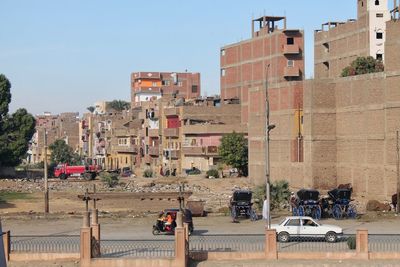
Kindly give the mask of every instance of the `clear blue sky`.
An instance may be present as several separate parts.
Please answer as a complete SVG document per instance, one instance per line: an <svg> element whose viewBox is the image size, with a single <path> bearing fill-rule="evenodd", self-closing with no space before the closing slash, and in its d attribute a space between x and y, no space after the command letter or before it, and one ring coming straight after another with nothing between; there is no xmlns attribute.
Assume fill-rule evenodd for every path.
<svg viewBox="0 0 400 267"><path fill-rule="evenodd" d="M313 75L313 31L329 20L338 21L356 17L356 0L337 0L333 1L309 0L296 1L292 0L251 0L247 1L231 0L168 0L139 1L127 0L108 1L104 0L1 0L0 40L0 73L4 73L12 82L12 98L11 111L23 106L34 115L48 111L55 113L70 111L84 111L97 100L130 99L130 73L136 71L181 71L200 72L202 76L202 93L208 95L219 94L219 50L221 46L239 41L250 37L252 16L257 17L264 14L277 16L286 15L288 19L288 27L304 29L306 36L306 67L307 78Z"/></svg>

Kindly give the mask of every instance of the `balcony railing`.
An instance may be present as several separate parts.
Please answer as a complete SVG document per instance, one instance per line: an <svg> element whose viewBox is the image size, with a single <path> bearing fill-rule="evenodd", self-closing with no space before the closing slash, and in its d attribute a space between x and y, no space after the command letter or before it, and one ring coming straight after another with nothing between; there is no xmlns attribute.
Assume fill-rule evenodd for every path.
<svg viewBox="0 0 400 267"><path fill-rule="evenodd" d="M182 153L185 155L201 155L216 156L219 154L219 150L217 146L185 146L183 147L182 148Z"/></svg>
<svg viewBox="0 0 400 267"><path fill-rule="evenodd" d="M149 129L148 132L149 137L158 137L159 135L159 129Z"/></svg>
<svg viewBox="0 0 400 267"><path fill-rule="evenodd" d="M284 76L287 77L298 77L300 76L300 72L299 67L285 67L284 72Z"/></svg>
<svg viewBox="0 0 400 267"><path fill-rule="evenodd" d="M295 44L291 45L284 45L283 49L283 53L286 54L290 54L294 55L295 54L299 54L300 52L300 50L299 45Z"/></svg>
<svg viewBox="0 0 400 267"><path fill-rule="evenodd" d="M177 149L172 150L166 149L164 151L164 155L166 159L170 159L168 158L175 159L179 159L180 157L180 150L175 150Z"/></svg>
<svg viewBox="0 0 400 267"><path fill-rule="evenodd" d="M164 136L167 137L179 137L179 128L165 128L164 131Z"/></svg>
<svg viewBox="0 0 400 267"><path fill-rule="evenodd" d="M149 147L149 155L152 156L157 156L158 158L159 154L159 146L155 146L153 147Z"/></svg>
<svg viewBox="0 0 400 267"><path fill-rule="evenodd" d="M165 116L178 116L179 114L179 108L174 107L172 108L165 108L164 111Z"/></svg>
<svg viewBox="0 0 400 267"><path fill-rule="evenodd" d="M117 145L113 145L111 146L112 152L133 153L137 154L138 152L138 147L137 145L121 146Z"/></svg>

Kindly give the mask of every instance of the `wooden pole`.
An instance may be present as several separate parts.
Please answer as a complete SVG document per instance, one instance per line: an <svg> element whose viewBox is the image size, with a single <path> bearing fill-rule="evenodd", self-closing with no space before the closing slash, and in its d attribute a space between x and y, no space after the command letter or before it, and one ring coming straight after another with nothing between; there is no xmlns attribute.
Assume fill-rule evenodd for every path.
<svg viewBox="0 0 400 267"><path fill-rule="evenodd" d="M396 142L397 160L397 165L396 163L397 171L397 200L396 209L398 215L400 212L400 202L399 204L400 196L400 152L399 135L399 131L397 131L396 134Z"/></svg>

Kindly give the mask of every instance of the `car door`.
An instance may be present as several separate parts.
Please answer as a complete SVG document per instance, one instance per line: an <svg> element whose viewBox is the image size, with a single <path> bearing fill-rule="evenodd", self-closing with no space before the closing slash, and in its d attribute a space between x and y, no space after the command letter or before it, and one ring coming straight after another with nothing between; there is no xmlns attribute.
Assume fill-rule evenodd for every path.
<svg viewBox="0 0 400 267"><path fill-rule="evenodd" d="M287 221L284 227L284 231L288 232L290 236L299 236L300 232L300 230L301 224L300 219L296 218L292 218Z"/></svg>
<svg viewBox="0 0 400 267"><path fill-rule="evenodd" d="M318 235L319 235L319 226L315 221L310 218L303 218L305 219L301 219L300 235L304 236L305 237L314 237Z"/></svg>

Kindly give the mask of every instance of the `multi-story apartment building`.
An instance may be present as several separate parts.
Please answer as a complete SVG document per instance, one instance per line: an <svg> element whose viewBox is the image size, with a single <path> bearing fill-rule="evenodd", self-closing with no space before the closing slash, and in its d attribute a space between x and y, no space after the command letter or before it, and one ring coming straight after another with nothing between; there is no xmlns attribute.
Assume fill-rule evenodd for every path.
<svg viewBox="0 0 400 267"><path fill-rule="evenodd" d="M75 152L79 152L79 113L70 112L68 113L62 113L58 115L53 115L47 112L43 115L36 116L36 132L32 138L30 151L32 152L31 159L31 163L38 163L44 160L44 136L46 131L47 141L48 145L52 144L55 140L61 139L65 141ZM48 152L47 158L50 154L50 150Z"/></svg>
<svg viewBox="0 0 400 267"><path fill-rule="evenodd" d="M222 47L220 52L221 66L221 99L230 99L239 98L241 106L241 122L248 128L249 152L249 175L256 178L255 183L262 183L265 179L265 135L266 131L265 122L266 87L268 87L270 110L281 115L272 119L273 124L288 127L286 131L276 131L272 134L279 135L280 142L275 143L273 149L283 154L279 159L282 163L279 168L290 169L292 165L303 160L303 145L301 121L304 72L304 35L302 31L297 29L287 29L286 24L286 17L263 16L257 19L252 20L252 38L243 41Z"/></svg>
<svg viewBox="0 0 400 267"><path fill-rule="evenodd" d="M321 29L315 31L315 41L314 45L315 61L315 65L314 70L316 78L332 78L339 77L343 69L359 56L371 56L384 62L385 58L386 22L390 20L390 13L387 0L357 0L357 20L351 19L346 22L328 22L322 25Z"/></svg>
<svg viewBox="0 0 400 267"><path fill-rule="evenodd" d="M201 92L200 79L200 73L192 73L184 72L186 73L168 72L136 72L131 74L131 107L140 106L141 102L145 102L154 99L158 99L162 96L169 96L182 97L186 99L199 97Z"/></svg>

